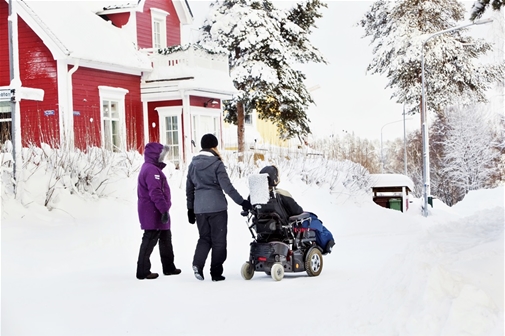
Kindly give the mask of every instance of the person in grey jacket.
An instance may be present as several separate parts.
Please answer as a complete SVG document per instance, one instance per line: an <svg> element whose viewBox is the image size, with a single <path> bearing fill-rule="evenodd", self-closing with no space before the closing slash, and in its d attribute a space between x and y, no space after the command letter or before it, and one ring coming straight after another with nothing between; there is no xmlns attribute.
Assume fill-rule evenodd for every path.
<svg viewBox="0 0 505 336"><path fill-rule="evenodd" d="M237 204L241 205L244 211L252 209L250 202L242 197L233 186L230 180L217 149L219 140L212 134L205 134L201 140L201 152L193 158L188 168L186 191L188 220L192 225L196 221L199 232L199 236L193 260L193 269L195 276L198 280L204 280L203 269L210 250L212 249L210 271L212 281L221 281L226 279L223 275L223 264L227 256L227 222L228 218L227 207L227 201L224 192Z"/></svg>

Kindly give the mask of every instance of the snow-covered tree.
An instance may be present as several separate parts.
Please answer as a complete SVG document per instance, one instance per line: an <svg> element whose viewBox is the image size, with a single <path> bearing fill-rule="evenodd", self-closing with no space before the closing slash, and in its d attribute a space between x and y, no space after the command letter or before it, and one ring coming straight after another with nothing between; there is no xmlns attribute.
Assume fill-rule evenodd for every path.
<svg viewBox="0 0 505 336"><path fill-rule="evenodd" d="M388 79L387 87L394 89L392 97L398 102L412 106L408 112L412 114L418 111L416 106L420 106L421 96L421 52L423 44L429 35L444 30L457 26L464 18L465 8L458 0L379 0L374 2L359 24L365 31L365 37L370 37L374 56L368 67L369 73L385 75ZM486 102L486 91L496 82L503 78L504 71L503 64L477 64L477 60L491 50L492 46L482 39L477 39L469 36L465 28L448 33L442 34L431 39L425 45L424 53L425 61L425 85L427 97L427 109L439 112L445 107L458 103L466 105L478 102Z"/></svg>
<svg viewBox="0 0 505 336"><path fill-rule="evenodd" d="M488 7L490 4L494 11L495 10L499 10L503 7L505 7L505 1L503 0L479 0L475 1L472 7L470 19L471 20L473 21L481 17Z"/></svg>
<svg viewBox="0 0 505 336"><path fill-rule="evenodd" d="M275 8L272 2L255 0L218 0L211 5L211 11L202 28L202 37L199 43L209 49L224 50L228 51L231 74L234 84L239 93L234 99L225 102L226 120L238 124L238 136L239 152L244 152L244 116L256 109L259 118L268 120L277 126L280 137L287 139L295 135L304 136L310 132L306 110L313 101L304 83L305 75L294 67L300 63L311 62L325 62L323 57L308 39L317 18L321 17L320 9L327 6L319 0L307 0L288 10Z"/></svg>
<svg viewBox="0 0 505 336"><path fill-rule="evenodd" d="M445 140L443 144L444 149L443 162L443 168L442 172L446 174L451 183L461 186L465 194L469 191L483 188L493 186L499 172L499 161L501 156L501 152L499 146L503 143L503 139L498 138L503 134L496 132L493 123L494 117L486 113L482 110L474 106L465 108L451 108L446 110L447 126Z"/></svg>

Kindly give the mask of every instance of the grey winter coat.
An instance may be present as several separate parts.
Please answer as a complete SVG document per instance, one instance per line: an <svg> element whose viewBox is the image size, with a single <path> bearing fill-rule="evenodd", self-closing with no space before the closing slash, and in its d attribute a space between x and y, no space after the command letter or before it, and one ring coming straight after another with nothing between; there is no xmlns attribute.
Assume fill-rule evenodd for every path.
<svg viewBox="0 0 505 336"><path fill-rule="evenodd" d="M213 213L227 210L227 201L223 191L236 203L240 205L244 200L231 183L223 163L219 157L210 152L202 151L199 155L195 156L189 166L187 176L186 187L187 209L193 209L195 214Z"/></svg>

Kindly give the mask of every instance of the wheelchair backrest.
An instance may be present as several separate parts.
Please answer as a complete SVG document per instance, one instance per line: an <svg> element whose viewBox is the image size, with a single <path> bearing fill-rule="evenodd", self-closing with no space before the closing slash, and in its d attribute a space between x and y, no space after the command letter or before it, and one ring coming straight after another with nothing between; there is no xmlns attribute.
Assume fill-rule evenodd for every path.
<svg viewBox="0 0 505 336"><path fill-rule="evenodd" d="M270 190L268 185L267 174L251 174L249 178L250 200L253 207L253 212L258 220L261 221L272 219L276 220L282 225L286 225L288 222L288 217L280 198L274 189Z"/></svg>

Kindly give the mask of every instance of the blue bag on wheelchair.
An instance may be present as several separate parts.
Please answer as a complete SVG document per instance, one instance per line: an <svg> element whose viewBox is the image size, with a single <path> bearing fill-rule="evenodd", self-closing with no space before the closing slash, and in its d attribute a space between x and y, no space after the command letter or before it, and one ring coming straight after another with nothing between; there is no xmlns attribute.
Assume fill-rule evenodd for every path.
<svg viewBox="0 0 505 336"><path fill-rule="evenodd" d="M313 213L309 212L311 219L310 224L310 228L316 232L316 243L325 251L329 241L333 240L333 236L331 232L325 227L320 219ZM305 221L302 226L305 227L309 227L309 221Z"/></svg>

